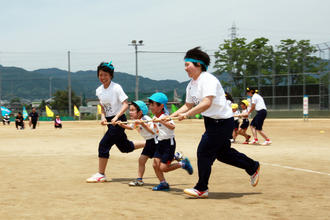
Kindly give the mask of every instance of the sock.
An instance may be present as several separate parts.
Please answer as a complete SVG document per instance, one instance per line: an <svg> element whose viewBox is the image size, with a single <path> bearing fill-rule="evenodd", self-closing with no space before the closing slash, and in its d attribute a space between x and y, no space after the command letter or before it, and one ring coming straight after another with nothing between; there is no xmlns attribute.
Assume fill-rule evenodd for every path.
<svg viewBox="0 0 330 220"><path fill-rule="evenodd" d="M166 184L166 180L164 180L159 183L163 184Z"/></svg>
<svg viewBox="0 0 330 220"><path fill-rule="evenodd" d="M266 141L270 141L269 137L268 139L267 137Z"/></svg>
<svg viewBox="0 0 330 220"><path fill-rule="evenodd" d="M183 168L185 167L185 163L181 161L178 163L182 166L180 167Z"/></svg>
<svg viewBox="0 0 330 220"><path fill-rule="evenodd" d="M104 173L100 173L98 174L104 175Z"/></svg>
<svg viewBox="0 0 330 220"><path fill-rule="evenodd" d="M137 178L138 181L142 181L142 178Z"/></svg>

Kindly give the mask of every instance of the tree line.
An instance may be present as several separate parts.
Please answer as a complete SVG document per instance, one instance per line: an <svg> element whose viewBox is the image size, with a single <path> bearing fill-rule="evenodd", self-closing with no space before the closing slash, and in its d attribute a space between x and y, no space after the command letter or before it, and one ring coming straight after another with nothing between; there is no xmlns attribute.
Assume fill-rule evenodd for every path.
<svg viewBox="0 0 330 220"><path fill-rule="evenodd" d="M261 85L273 84L278 85L289 85L311 83L318 83L319 78L305 73L319 73L326 70L327 62L314 55L317 51L316 47L312 45L309 40L297 40L291 39L281 40L279 45L273 46L269 44L269 39L262 37L249 42L244 38L236 38L232 40L226 40L219 46L219 50L215 52L216 61L214 66L216 70L215 74L221 75L226 73L231 75L233 81L229 82L223 82L225 86L233 86L232 92L234 96L239 96L243 94L247 85L257 87ZM322 80L327 80L328 75L324 75Z"/></svg>

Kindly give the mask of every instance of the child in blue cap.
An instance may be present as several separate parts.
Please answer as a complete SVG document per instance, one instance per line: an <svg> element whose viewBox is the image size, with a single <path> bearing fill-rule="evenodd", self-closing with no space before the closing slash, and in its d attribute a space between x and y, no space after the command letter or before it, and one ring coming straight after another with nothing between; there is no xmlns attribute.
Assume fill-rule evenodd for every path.
<svg viewBox="0 0 330 220"><path fill-rule="evenodd" d="M181 162L176 163L172 163L176 147L174 131L175 127L173 120L167 121L168 111L166 105L168 101L167 97L164 93L158 92L149 97L149 107L154 115L154 120L157 119L156 125L158 129L158 140L159 142L157 146L156 151L154 155L154 161L153 165L156 175L161 183L151 189L157 191L167 191L170 189L169 185L166 181L163 172L167 172L175 170L179 168L184 168L191 176L193 172L193 169L188 158L183 159Z"/></svg>
<svg viewBox="0 0 330 220"><path fill-rule="evenodd" d="M138 100L133 102L132 103L129 108L129 114L131 119L135 120L135 122L130 124L125 124L118 120L118 125L126 129L132 130L135 129L139 132L142 137L146 140L144 148L139 158L138 163L139 163L138 168L138 178L130 182L128 186L140 186L144 185L143 177L145 170L145 165L148 159L154 158L154 155L158 141L157 138L157 128L152 121L152 120L148 115L148 108L146 104L142 101Z"/></svg>

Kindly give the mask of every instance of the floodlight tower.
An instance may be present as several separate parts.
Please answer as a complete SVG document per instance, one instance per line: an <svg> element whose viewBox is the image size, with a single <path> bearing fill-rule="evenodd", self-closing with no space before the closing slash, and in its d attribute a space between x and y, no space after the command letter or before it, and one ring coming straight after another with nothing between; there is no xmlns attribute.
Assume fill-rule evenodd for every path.
<svg viewBox="0 0 330 220"><path fill-rule="evenodd" d="M138 100L139 85L138 72L138 46L144 46L143 41L144 40L140 40L137 42L136 40L132 40L131 42L132 43L128 45L130 46L134 46L135 50L135 56L136 72L136 78L135 95L135 100Z"/></svg>

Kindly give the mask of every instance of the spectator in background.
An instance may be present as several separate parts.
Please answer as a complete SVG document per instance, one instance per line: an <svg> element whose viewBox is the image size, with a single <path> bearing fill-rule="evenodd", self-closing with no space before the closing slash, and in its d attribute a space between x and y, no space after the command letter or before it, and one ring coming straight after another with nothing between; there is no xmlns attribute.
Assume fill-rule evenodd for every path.
<svg viewBox="0 0 330 220"><path fill-rule="evenodd" d="M24 120L21 112L18 112L17 117L16 115L15 123L17 130L19 129L23 130L24 128Z"/></svg>
<svg viewBox="0 0 330 220"><path fill-rule="evenodd" d="M2 120L3 120L3 125L6 125L6 122L9 126L10 122L10 116L7 114L5 114L5 115Z"/></svg>
<svg viewBox="0 0 330 220"><path fill-rule="evenodd" d="M62 126L61 120L59 116L60 115L57 115L54 121L54 127L56 128L60 128L61 130Z"/></svg>
<svg viewBox="0 0 330 220"><path fill-rule="evenodd" d="M35 129L38 121L39 117L38 113L36 112L36 108L32 108L32 111L29 115L29 126L31 127L32 124L32 129Z"/></svg>

